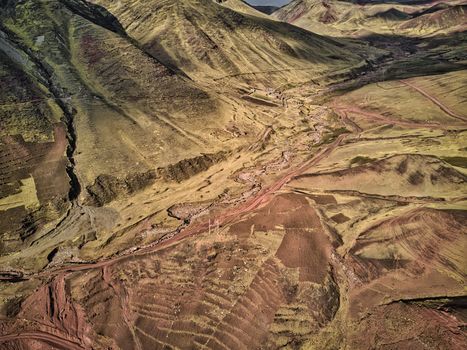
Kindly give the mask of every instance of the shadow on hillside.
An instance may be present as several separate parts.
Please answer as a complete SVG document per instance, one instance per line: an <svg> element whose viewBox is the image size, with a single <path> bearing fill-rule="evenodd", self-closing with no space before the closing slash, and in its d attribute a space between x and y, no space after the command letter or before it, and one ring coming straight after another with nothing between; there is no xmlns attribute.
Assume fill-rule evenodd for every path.
<svg viewBox="0 0 467 350"><path fill-rule="evenodd" d="M290 52L284 52L284 54L300 58L311 63L310 51L313 46L327 48L330 44L342 50L336 49L336 55L330 55L328 60L349 60L351 55L346 56L341 52L350 51L364 59L369 55L364 51L367 45L387 51L397 58L390 62L382 80L399 79L423 75L438 74L455 70L467 69L466 65L462 61L467 61L467 32L439 35L427 38L413 38L400 35L389 35L373 34L358 38L348 37L336 37L320 35L284 22L274 21L270 19L240 14L229 9L222 8L226 15L230 12L234 13L233 19L236 25L230 29L236 30L243 26L262 27L278 38L288 38L298 43ZM140 45L127 35L124 28L117 18L102 6L83 1L78 3L71 0L64 0L64 4L75 12L96 24L127 37L136 46ZM147 47L140 47L145 53L174 71L187 76L180 69L175 61L158 40L154 40ZM430 1L372 1L372 3L415 3L420 4L426 3ZM226 23L227 28L232 23ZM187 57L187 64L191 59Z"/></svg>
<svg viewBox="0 0 467 350"><path fill-rule="evenodd" d="M99 5L91 3L87 1L83 1L63 0L62 3L69 9L73 12L92 22L97 25L105 28L111 31L122 35L126 35L125 30L117 18L106 9Z"/></svg>
<svg viewBox="0 0 467 350"><path fill-rule="evenodd" d="M379 67L381 74L374 75L372 82L390 80L405 79L414 77L440 74L467 69L467 32L460 32L444 35L439 35L431 37L419 38L414 38L397 35L390 35L370 34L359 39L371 46L391 52L391 58L386 61L383 65ZM373 68L378 69L378 63ZM354 38L344 38L342 39L349 40Z"/></svg>

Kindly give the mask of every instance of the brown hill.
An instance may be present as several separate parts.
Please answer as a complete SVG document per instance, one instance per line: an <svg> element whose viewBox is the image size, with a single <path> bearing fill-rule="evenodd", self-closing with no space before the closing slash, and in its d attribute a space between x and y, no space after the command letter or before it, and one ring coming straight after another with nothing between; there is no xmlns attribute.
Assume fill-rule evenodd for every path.
<svg viewBox="0 0 467 350"><path fill-rule="evenodd" d="M321 34L327 34L339 36L362 36L370 33L387 34L396 34L412 36L429 35L444 30L450 32L462 30L465 19L465 12L464 5L458 1L434 2L394 2L390 1L384 2L377 1L373 2L362 2L315 0L295 0L274 13L273 17L278 19Z"/></svg>
<svg viewBox="0 0 467 350"><path fill-rule="evenodd" d="M467 17L467 5L458 5L456 6L440 7L432 8L409 20L400 25L400 29L406 30L417 31L421 33L442 31L447 29L450 31L457 30L461 31L466 29Z"/></svg>
<svg viewBox="0 0 467 350"><path fill-rule="evenodd" d="M329 68L359 66L363 59L354 53L349 52L350 46L346 48L345 43L317 35L286 24L264 18L239 13L208 0L186 0L174 2L169 0L125 1L118 3L106 0L94 1L105 7L119 19L129 35L133 38L151 55L172 66L178 67L195 79L218 78L229 76L239 76L252 72L268 74L263 79L302 80L313 77Z"/></svg>

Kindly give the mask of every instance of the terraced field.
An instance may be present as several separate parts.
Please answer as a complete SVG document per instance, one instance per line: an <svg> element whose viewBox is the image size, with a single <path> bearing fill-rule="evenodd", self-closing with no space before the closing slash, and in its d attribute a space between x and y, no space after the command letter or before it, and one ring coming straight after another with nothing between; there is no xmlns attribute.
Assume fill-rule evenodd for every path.
<svg viewBox="0 0 467 350"><path fill-rule="evenodd" d="M467 345L465 304L467 197L467 76L464 33L459 22L464 7L455 1L444 4L355 4L348 2L294 1L270 17L239 1L105 1L58 0L21 2L10 0L0 3L0 82L8 88L0 90L0 349L464 349ZM369 36L360 35L366 22L379 29ZM311 18L320 18L319 35L306 30L317 28ZM422 24L423 35L412 29ZM277 17L302 27L279 22Z"/></svg>

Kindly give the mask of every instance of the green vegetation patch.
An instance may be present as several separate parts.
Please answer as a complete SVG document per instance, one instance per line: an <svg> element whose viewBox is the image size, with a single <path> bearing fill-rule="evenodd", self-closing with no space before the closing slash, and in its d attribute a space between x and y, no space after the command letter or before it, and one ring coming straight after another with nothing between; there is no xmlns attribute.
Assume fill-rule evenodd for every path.
<svg viewBox="0 0 467 350"><path fill-rule="evenodd" d="M51 106L55 104L48 100L44 93L27 74L16 67L10 62L6 56L0 54L0 82L5 89L0 92L0 137L11 135L22 135L24 140L40 142L52 140L53 136L53 124L56 119L59 112L58 108L52 109Z"/></svg>

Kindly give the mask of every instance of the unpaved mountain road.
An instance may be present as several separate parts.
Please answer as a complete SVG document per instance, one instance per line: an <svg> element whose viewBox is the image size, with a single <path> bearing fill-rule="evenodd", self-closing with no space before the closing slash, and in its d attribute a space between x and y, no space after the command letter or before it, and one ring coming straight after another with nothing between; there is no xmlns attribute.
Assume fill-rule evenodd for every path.
<svg viewBox="0 0 467 350"><path fill-rule="evenodd" d="M0 344L16 340L36 340L43 341L47 343L52 344L60 348L67 350L78 350L89 349L85 346L81 345L81 344L71 340L68 340L65 336L57 335L45 332L39 331L35 331L31 332L27 332L15 334L4 335L0 335Z"/></svg>
<svg viewBox="0 0 467 350"><path fill-rule="evenodd" d="M454 112L437 98L421 88L406 80L400 80L401 83L412 88L413 89L417 91L435 104L443 111L449 115L453 117L461 120L465 122L467 122L467 117L462 116Z"/></svg>
<svg viewBox="0 0 467 350"><path fill-rule="evenodd" d="M53 330L53 333L41 331L29 331L0 335L0 344L17 340L37 340L47 342L68 350L74 350L91 349L91 347L82 340L80 334L82 327L78 326L86 323L84 316L74 307L65 287L65 279L70 273L95 269L102 269L102 278L119 298L122 303L124 322L129 326L133 323L133 318L127 306L127 296L124 288L112 281L109 275L109 269L112 265L137 256L139 257L154 253L194 235L205 232L209 229L211 220L186 226L172 234L143 248L108 259L85 264L63 266L53 270L46 270L35 274L25 275L24 278L41 277L49 280L42 288L46 291L46 296L40 289L36 291L38 298L45 297L47 306L45 321L45 325ZM269 202L274 198L274 194L281 189L291 180L330 155L335 148L339 146L348 134L341 134L334 141L323 148L313 157L291 171L287 173L274 183L246 202L234 208L221 213L213 220L224 226L231 222ZM61 330L71 326L72 335ZM70 323L70 319L75 321Z"/></svg>
<svg viewBox="0 0 467 350"><path fill-rule="evenodd" d="M22 278L43 277L54 276L61 273L67 273L107 267L132 257L150 254L174 244L188 237L208 230L211 222L216 222L220 225L225 225L245 214L254 210L270 201L275 193L281 189L292 179L296 176L302 173L331 154L333 150L341 144L347 134L341 134L334 141L326 146L312 158L304 162L299 166L282 177L270 186L261 191L249 200L238 206L221 213L217 216L207 221L192 224L181 228L178 232L176 231L145 247L116 256L109 259L88 263L78 264L74 264L40 272L36 274L25 274Z"/></svg>

